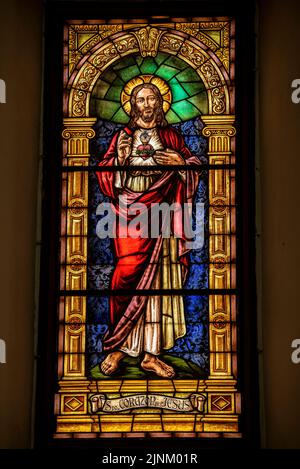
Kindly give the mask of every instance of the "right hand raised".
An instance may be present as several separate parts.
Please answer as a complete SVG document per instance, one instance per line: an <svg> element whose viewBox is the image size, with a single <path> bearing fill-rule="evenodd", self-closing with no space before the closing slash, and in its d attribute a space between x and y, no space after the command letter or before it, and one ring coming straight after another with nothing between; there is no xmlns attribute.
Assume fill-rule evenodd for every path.
<svg viewBox="0 0 300 469"><path fill-rule="evenodd" d="M130 155L132 150L132 137L128 135L125 131L122 130L118 138L117 147L117 151L119 163L120 165L124 165L127 159Z"/></svg>

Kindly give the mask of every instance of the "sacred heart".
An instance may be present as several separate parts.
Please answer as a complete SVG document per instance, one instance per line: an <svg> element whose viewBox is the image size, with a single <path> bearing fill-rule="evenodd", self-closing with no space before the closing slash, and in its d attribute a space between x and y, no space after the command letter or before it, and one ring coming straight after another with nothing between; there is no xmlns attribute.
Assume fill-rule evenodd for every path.
<svg viewBox="0 0 300 469"><path fill-rule="evenodd" d="M138 146L136 151L137 155L143 158L143 160L145 160L152 156L154 152L154 149L152 145L148 143L146 144L141 144Z"/></svg>

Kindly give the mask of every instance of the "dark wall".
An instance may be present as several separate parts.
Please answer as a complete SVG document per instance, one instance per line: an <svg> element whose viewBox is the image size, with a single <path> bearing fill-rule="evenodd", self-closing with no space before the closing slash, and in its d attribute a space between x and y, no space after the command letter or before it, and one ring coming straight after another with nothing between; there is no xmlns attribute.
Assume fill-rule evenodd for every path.
<svg viewBox="0 0 300 469"><path fill-rule="evenodd" d="M300 447L300 365L291 364L291 340L300 336L298 285L299 246L300 232L298 219L300 158L299 153L300 105L292 104L290 83L293 79L300 78L299 41L300 2L290 0L260 0L258 9L259 21L258 51L259 57L257 122L259 132L257 146L258 168L258 214L261 221L261 235L258 241L259 314L261 318L263 338L263 364L260 377L264 398L265 446L274 448ZM32 399L33 394L35 279L37 229L36 215L37 209L41 86L42 78L42 2L37 0L10 0L1 10L0 47L0 78L5 80L7 85L7 104L0 104L1 182L0 186L2 219L0 234L1 256L1 279L0 337L7 343L7 364L0 364L0 448L29 447L31 443Z"/></svg>
<svg viewBox="0 0 300 469"><path fill-rule="evenodd" d="M266 443L268 447L300 447L300 365L292 364L290 343L295 338L300 338L299 271L300 251L299 247L300 229L298 210L300 199L299 186L300 156L300 104L293 104L291 100L291 81L296 78L300 78L299 43L300 35L299 21L300 17L300 3L296 1L262 0L260 4L259 67L259 152L261 168L261 193L260 197L262 228L261 244L262 252L261 276L262 284L262 322L264 354L263 377L265 400L266 434Z"/></svg>
<svg viewBox="0 0 300 469"><path fill-rule="evenodd" d="M1 201L1 225L0 236L1 254L0 283L1 287L0 320L0 337L7 342L7 364L0 364L0 447L18 448L30 446L34 351L33 347L34 327L35 254L37 187L40 129L40 115L42 64L42 10L40 1L11 0L0 7L1 26L0 31L0 78L5 80L7 89L7 104L0 104L0 160L1 181L0 185Z"/></svg>

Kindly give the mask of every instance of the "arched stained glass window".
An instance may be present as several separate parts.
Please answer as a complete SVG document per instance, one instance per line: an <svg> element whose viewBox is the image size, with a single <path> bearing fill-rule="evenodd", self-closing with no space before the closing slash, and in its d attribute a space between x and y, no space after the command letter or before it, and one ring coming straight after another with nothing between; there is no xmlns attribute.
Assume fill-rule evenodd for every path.
<svg viewBox="0 0 300 469"><path fill-rule="evenodd" d="M56 201L60 200L59 223L54 220L48 222L52 233L59 224L59 256L51 260L60 272L56 277L56 298L50 301L57 320L52 322L52 332L57 339L51 350L56 368L51 390L55 413L52 417L53 438L61 439L110 437L114 438L141 437L243 438L243 416L240 348L240 289L242 284L237 275L237 266L242 264L239 238L241 191L237 193L237 170L243 155L239 147L236 93L236 22L233 16L211 17L124 19L103 19L100 12L98 19L63 19L64 41L55 52L64 56L61 105L62 112L52 130L58 132L62 128L61 139L55 148L57 152L54 174Z"/></svg>

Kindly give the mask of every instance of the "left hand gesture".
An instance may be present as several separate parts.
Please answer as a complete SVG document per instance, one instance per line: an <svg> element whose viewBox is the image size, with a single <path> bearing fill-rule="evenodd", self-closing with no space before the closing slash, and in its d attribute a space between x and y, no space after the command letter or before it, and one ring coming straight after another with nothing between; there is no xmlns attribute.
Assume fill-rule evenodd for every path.
<svg viewBox="0 0 300 469"><path fill-rule="evenodd" d="M165 150L158 150L154 153L153 157L155 161L159 164L164 165L185 165L185 161L181 156L181 155L174 150L168 148Z"/></svg>

